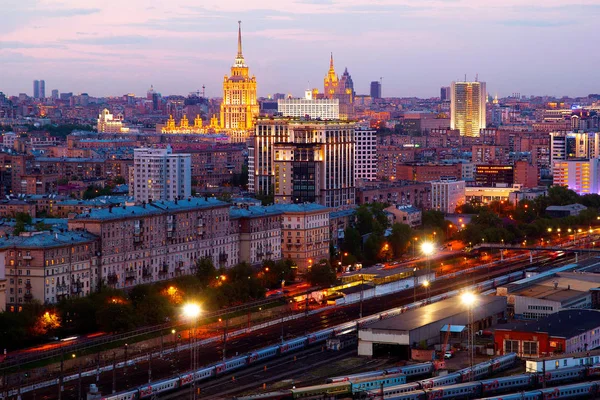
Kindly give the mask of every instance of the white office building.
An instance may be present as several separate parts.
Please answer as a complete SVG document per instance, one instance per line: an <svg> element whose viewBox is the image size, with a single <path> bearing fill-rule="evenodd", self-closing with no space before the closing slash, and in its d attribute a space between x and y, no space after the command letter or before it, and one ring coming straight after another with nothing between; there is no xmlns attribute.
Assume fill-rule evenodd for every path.
<svg viewBox="0 0 600 400"><path fill-rule="evenodd" d="M304 117L308 116L312 119L333 120L339 120L339 99L313 99L311 90L307 90L305 93L305 98L298 98L282 99L278 100L278 111L282 116L289 117Z"/></svg>
<svg viewBox="0 0 600 400"><path fill-rule="evenodd" d="M550 132L550 148L551 164L557 161L562 161L570 159L600 157L600 138L598 134L593 132L587 133L581 132L559 131L557 132Z"/></svg>
<svg viewBox="0 0 600 400"><path fill-rule="evenodd" d="M156 149L142 148L134 150L134 163L133 182L130 182L131 188L136 201L145 202L163 200L173 201L177 199L183 199L191 196L191 154L173 154L170 145L165 149Z"/></svg>
<svg viewBox="0 0 600 400"><path fill-rule="evenodd" d="M431 203L432 209L444 212L445 213L454 213L457 207L465 203L465 181L459 181L451 179L442 179L442 180L430 182L432 186L431 195Z"/></svg>
<svg viewBox="0 0 600 400"><path fill-rule="evenodd" d="M371 181L376 180L377 168L377 150L376 131L365 127L355 127L355 180Z"/></svg>

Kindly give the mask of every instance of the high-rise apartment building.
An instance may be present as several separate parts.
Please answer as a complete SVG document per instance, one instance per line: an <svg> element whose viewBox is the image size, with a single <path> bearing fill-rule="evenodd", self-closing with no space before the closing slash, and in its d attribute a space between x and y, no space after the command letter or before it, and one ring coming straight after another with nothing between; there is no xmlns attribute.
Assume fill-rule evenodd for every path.
<svg viewBox="0 0 600 400"><path fill-rule="evenodd" d="M450 101L451 97L450 91L451 89L452 88L444 86L446 87L441 87L440 92L440 97L441 101Z"/></svg>
<svg viewBox="0 0 600 400"><path fill-rule="evenodd" d="M596 158L591 159L558 161L553 162L553 185L560 186L565 186L581 195L588 194L594 194L598 193L599 186L598 182L599 176L599 164L600 160Z"/></svg>
<svg viewBox="0 0 600 400"><path fill-rule="evenodd" d="M306 90L304 99L293 98L285 99L281 99L277 101L278 109L278 113L285 117L297 117L302 118L307 117L312 119L335 120L339 120L339 99L314 99L311 90Z"/></svg>
<svg viewBox="0 0 600 400"><path fill-rule="evenodd" d="M57 89L53 89L51 93L51 97L54 101L55 100L59 99L59 91Z"/></svg>
<svg viewBox="0 0 600 400"><path fill-rule="evenodd" d="M356 180L371 181L376 180L377 170L377 153L376 130L363 127L356 127L355 132L355 165L354 167Z"/></svg>
<svg viewBox="0 0 600 400"><path fill-rule="evenodd" d="M442 179L444 180L435 181L431 182L432 187L431 192L431 205L432 209L444 212L445 213L454 213L457 207L465 203L465 181L460 181L448 179L448 180Z"/></svg>
<svg viewBox="0 0 600 400"><path fill-rule="evenodd" d="M379 81L372 81L370 84L370 95L372 99L377 99L381 98L382 90L381 82Z"/></svg>
<svg viewBox="0 0 600 400"><path fill-rule="evenodd" d="M354 204L355 177L354 173L355 151L355 141L354 124L340 121L303 121L286 118L258 118L249 152L249 189L255 193L274 194L276 203L293 203L316 202L329 207L336 207L344 205Z"/></svg>
<svg viewBox="0 0 600 400"><path fill-rule="evenodd" d="M33 83L33 96L36 100L37 99L40 97L40 81L38 80L34 80Z"/></svg>
<svg viewBox="0 0 600 400"><path fill-rule="evenodd" d="M191 154L173 154L170 145L165 149L154 149L142 148L134 150L134 158L133 181L130 182L132 194L138 202L145 202L163 200L170 201L188 198L191 196Z"/></svg>
<svg viewBox="0 0 600 400"><path fill-rule="evenodd" d="M45 99L45 80L40 80L39 83L39 98L41 99Z"/></svg>
<svg viewBox="0 0 600 400"><path fill-rule="evenodd" d="M550 162L573 159L599 157L600 147L600 135L596 133L573 132L567 131L560 131L556 132L550 132Z"/></svg>
<svg viewBox="0 0 600 400"><path fill-rule="evenodd" d="M459 130L461 136L479 137L480 133L480 129L486 129L486 101L487 99L485 82L452 82L451 89L451 129Z"/></svg>
<svg viewBox="0 0 600 400"><path fill-rule="evenodd" d="M238 40L238 50L234 64L231 68L231 76L224 76L223 87L223 99L220 110L220 124L222 128L230 130L248 130L253 128L253 119L259 115L259 105L257 99L256 78L249 75L249 69L245 62L242 52L241 23L239 21Z"/></svg>

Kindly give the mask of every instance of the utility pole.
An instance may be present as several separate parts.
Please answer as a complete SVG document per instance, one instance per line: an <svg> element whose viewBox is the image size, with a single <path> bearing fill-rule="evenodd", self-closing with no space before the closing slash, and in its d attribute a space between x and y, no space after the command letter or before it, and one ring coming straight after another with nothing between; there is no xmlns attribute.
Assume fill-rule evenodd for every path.
<svg viewBox="0 0 600 400"><path fill-rule="evenodd" d="M226 319L225 322L224 332L223 339L223 361L225 361L226 357L226 348L227 342L228 324L228 319Z"/></svg>
<svg viewBox="0 0 600 400"><path fill-rule="evenodd" d="M81 363L79 363L78 370L78 395L77 399L80 400L82 399L82 395L81 397L82 391L82 368Z"/></svg>
<svg viewBox="0 0 600 400"><path fill-rule="evenodd" d="M364 275L361 274L361 286L360 297L360 301L359 318L362 318L363 314L363 306L364 288Z"/></svg>
<svg viewBox="0 0 600 400"><path fill-rule="evenodd" d="M152 352L149 352L148 357L148 361L149 365L148 370L148 381L149 385L151 383L152 373Z"/></svg>
<svg viewBox="0 0 600 400"><path fill-rule="evenodd" d="M61 348L61 356L60 369L60 373L58 385L58 392L59 390L58 396L58 400L62 399L63 384L63 380L64 360L64 350L65 349Z"/></svg>
<svg viewBox="0 0 600 400"><path fill-rule="evenodd" d="M113 394L116 393L116 352L113 352L113 368L112 373L113 371L112 382L112 392Z"/></svg>

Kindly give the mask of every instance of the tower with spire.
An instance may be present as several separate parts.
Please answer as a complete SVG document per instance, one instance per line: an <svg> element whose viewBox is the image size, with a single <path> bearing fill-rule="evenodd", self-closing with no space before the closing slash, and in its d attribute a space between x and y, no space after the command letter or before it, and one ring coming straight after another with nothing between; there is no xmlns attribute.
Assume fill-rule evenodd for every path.
<svg viewBox="0 0 600 400"><path fill-rule="evenodd" d="M354 114L353 99L354 101L354 88L351 76L346 67L341 79L339 78L335 71L334 64L333 55L331 52L329 69L324 79L324 92L323 97L331 99L338 99L340 106L339 114L341 119L351 119Z"/></svg>
<svg viewBox="0 0 600 400"><path fill-rule="evenodd" d="M230 76L225 76L223 83L223 99L220 110L220 127L228 131L246 131L252 129L254 125L254 118L258 116L259 112L259 106L257 100L256 78L249 75L249 69L245 62L242 50L242 44L241 21L238 21L238 29L237 52Z"/></svg>

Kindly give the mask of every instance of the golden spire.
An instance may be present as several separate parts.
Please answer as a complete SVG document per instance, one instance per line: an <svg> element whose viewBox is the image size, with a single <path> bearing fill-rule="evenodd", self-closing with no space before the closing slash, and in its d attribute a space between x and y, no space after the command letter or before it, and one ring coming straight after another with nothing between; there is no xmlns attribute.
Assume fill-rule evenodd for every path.
<svg viewBox="0 0 600 400"><path fill-rule="evenodd" d="M330 70L334 70L333 54L331 51L330 60Z"/></svg>
<svg viewBox="0 0 600 400"><path fill-rule="evenodd" d="M237 55L235 61L235 66L238 67L244 67L245 65L245 61L242 52L242 46L241 25L241 21L238 21L238 50Z"/></svg>

